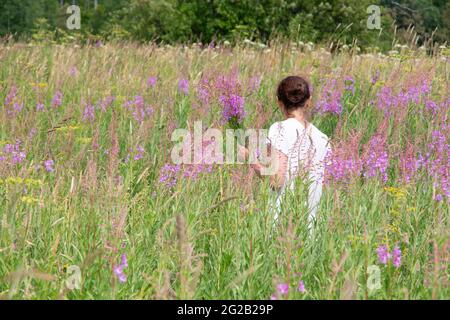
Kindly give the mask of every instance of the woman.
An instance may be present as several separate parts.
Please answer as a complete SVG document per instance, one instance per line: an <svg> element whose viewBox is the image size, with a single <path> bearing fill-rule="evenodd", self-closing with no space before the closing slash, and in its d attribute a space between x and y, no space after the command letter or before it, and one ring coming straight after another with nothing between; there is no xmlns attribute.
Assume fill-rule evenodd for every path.
<svg viewBox="0 0 450 320"><path fill-rule="evenodd" d="M331 151L328 137L312 124L307 121L307 115L311 105L311 91L308 83L304 78L296 76L289 76L280 82L277 89L277 98L279 106L286 119L272 124L269 130L267 142L271 161L270 165L276 169L270 176L270 185L277 192L275 214L275 220L277 220L285 190L295 190L295 178L301 176L308 177L308 206L309 210L308 217L308 228L310 232L314 221L322 190L324 171L324 163L327 153ZM265 167L260 161L256 161L252 167L261 178L265 174L263 173ZM248 159L250 153L245 147L239 146L239 156Z"/></svg>

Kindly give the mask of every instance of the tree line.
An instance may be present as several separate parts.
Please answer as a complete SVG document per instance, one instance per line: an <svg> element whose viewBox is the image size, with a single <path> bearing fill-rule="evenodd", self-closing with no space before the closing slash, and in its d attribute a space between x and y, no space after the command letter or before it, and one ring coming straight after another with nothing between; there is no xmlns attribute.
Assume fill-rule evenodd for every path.
<svg viewBox="0 0 450 320"><path fill-rule="evenodd" d="M382 49L389 49L395 40L403 43L411 40L412 34L415 33L414 42L419 46L430 41L445 43L450 36L450 3L446 0L288 0L20 0L1 0L0 5L0 37L13 37L18 40L41 40L49 38L56 42L71 39L88 39L146 41L154 41L162 43L182 43L199 42L206 43L226 41L248 40L266 43L274 38L285 38L290 40L316 43L325 42L337 45L350 45L356 41L361 48L378 47ZM81 10L81 28L77 30L66 30L67 6L77 4ZM381 29L368 29L367 24L368 15L367 8L371 5L378 5L381 9Z"/></svg>

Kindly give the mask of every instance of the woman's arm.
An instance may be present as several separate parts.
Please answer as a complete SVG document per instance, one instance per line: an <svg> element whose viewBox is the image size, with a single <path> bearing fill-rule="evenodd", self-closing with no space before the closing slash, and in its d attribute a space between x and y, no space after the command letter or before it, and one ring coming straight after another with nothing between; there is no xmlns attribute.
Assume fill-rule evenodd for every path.
<svg viewBox="0 0 450 320"><path fill-rule="evenodd" d="M285 181L285 176L287 168L288 158L285 154L276 149L272 148L269 144L268 155L269 163L263 164L257 159L253 162L250 165L259 177L263 178L261 177L268 175L270 184L273 189L278 190L282 187ZM249 153L248 149L238 144L238 153L239 157L245 161L249 160Z"/></svg>

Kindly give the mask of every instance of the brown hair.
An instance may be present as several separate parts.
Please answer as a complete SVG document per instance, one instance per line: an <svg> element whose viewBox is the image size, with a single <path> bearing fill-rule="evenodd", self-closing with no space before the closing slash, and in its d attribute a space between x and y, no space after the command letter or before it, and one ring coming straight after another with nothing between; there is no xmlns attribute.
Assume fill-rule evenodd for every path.
<svg viewBox="0 0 450 320"><path fill-rule="evenodd" d="M306 103L311 96L309 85L307 81L303 78L298 76L290 76L283 79L279 84L277 90L277 97L283 104L287 111L288 110L296 109L300 107L304 107Z"/></svg>

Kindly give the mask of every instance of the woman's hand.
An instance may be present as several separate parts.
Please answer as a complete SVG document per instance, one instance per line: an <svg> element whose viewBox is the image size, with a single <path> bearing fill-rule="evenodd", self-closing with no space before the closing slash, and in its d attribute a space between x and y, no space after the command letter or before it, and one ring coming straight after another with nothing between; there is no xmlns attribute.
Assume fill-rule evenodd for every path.
<svg viewBox="0 0 450 320"><path fill-rule="evenodd" d="M248 149L243 146L239 144L237 144L238 153L237 155L238 161L242 162L246 162L249 157L249 153Z"/></svg>

